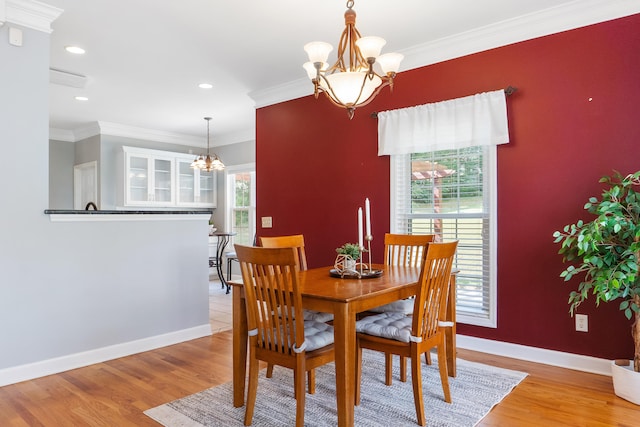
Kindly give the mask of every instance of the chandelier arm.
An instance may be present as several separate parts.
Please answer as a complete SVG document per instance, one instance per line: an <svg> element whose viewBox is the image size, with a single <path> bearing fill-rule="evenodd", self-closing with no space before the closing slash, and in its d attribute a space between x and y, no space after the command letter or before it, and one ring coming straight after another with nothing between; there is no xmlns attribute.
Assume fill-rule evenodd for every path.
<svg viewBox="0 0 640 427"><path fill-rule="evenodd" d="M334 64L323 70L323 62L313 62L316 69L316 77L310 79L314 85L314 95L317 100L319 92L324 93L331 103L339 107L346 108L350 119L352 118L357 107L369 104L380 92L384 87L389 86L393 91L393 85L399 63L402 58L401 54L392 54L391 59L388 55L382 65L383 71L388 70L383 76L373 69L380 51L376 49L376 42L369 40L364 44L366 53L369 57L365 58L360 48L356 42L362 37L356 26L356 13L352 9L355 1L347 0L347 10L344 14L345 27L341 34L338 45L337 58ZM308 55L312 61L317 61L309 50ZM350 101L346 102L339 98L337 92L342 96ZM385 41L381 39L380 49ZM331 85L330 80L335 83L335 88ZM328 50L324 58L324 62L328 56ZM368 97L361 101L362 96ZM362 79L358 81L360 75Z"/></svg>
<svg viewBox="0 0 640 427"><path fill-rule="evenodd" d="M328 79L323 75L319 76L325 83L326 89L318 85L319 90L324 93L327 98L335 105L339 107L345 107L346 105L340 101L335 92Z"/></svg>
<svg viewBox="0 0 640 427"><path fill-rule="evenodd" d="M390 85L391 83L387 80L383 80L383 81L373 92L366 100L361 103L360 103L356 106L359 107L365 106L371 102L372 102L379 93L383 88Z"/></svg>

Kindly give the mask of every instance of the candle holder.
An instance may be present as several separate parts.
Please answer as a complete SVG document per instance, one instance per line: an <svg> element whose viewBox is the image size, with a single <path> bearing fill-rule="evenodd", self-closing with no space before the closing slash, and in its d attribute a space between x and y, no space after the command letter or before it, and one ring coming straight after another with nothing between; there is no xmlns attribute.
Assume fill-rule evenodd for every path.
<svg viewBox="0 0 640 427"><path fill-rule="evenodd" d="M380 277L382 274L383 270L372 270L371 251L371 242L374 236L368 235L365 238L367 245L367 249L363 246L358 246L360 249L360 255L358 260L354 260L349 254L340 254L338 255L334 264L334 268L330 270L330 275L334 277L345 278L353 278L362 279ZM365 261L365 253L368 253L368 265Z"/></svg>
<svg viewBox="0 0 640 427"><path fill-rule="evenodd" d="M368 254L369 267L368 267L370 271L372 270L371 251L371 241L373 240L373 236L370 234L369 234L365 236L365 239L367 243L367 249L366 251Z"/></svg>

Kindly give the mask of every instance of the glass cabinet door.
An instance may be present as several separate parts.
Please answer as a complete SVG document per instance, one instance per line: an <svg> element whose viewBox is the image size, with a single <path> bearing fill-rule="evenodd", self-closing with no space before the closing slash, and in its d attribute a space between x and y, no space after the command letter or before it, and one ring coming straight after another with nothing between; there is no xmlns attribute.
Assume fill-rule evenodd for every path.
<svg viewBox="0 0 640 427"><path fill-rule="evenodd" d="M178 166L178 204L183 203L195 203L195 193L196 195L195 187L196 183L195 176L196 171L190 166L191 162L186 160L178 160L177 164Z"/></svg>
<svg viewBox="0 0 640 427"><path fill-rule="evenodd" d="M200 171L199 182L199 203L209 205L214 205L215 203L214 197L215 195L214 187L215 183L214 176L215 172L206 172Z"/></svg>
<svg viewBox="0 0 640 427"><path fill-rule="evenodd" d="M154 159L154 201L168 203L172 202L172 161L164 159Z"/></svg>
<svg viewBox="0 0 640 427"><path fill-rule="evenodd" d="M147 157L130 156L128 164L128 178L129 198L131 202L146 202L149 198L149 162Z"/></svg>

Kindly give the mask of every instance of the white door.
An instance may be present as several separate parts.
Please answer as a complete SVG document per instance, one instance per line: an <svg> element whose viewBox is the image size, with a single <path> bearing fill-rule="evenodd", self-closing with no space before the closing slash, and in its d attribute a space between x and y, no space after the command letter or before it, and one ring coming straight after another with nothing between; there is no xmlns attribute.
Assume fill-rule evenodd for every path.
<svg viewBox="0 0 640 427"><path fill-rule="evenodd" d="M97 161L74 165L74 209L83 211L89 202L93 202L98 208L97 179Z"/></svg>

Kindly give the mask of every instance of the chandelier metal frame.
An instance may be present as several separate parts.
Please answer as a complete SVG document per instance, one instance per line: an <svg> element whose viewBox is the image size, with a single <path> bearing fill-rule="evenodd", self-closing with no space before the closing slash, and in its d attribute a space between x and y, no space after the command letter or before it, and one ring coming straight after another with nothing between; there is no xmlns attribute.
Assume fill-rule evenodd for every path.
<svg viewBox="0 0 640 427"><path fill-rule="evenodd" d="M311 42L304 46L309 56L309 61L303 65L314 86L314 95L317 100L320 92L324 93L335 106L346 108L349 118L353 118L356 108L370 103L384 87L389 86L392 92L395 78L403 55L396 53L388 53L380 56L380 50L386 42L378 37L362 37L356 26L356 12L352 9L355 1L349 0L346 5L347 9L344 15L345 19L345 28L342 33L338 45L337 60L330 68L326 62L332 47L328 43L320 42ZM341 99L341 95L331 82L338 73L346 73L341 77L350 78L352 87L356 82L359 86L355 99L348 101ZM380 74L373 69L377 61L384 72ZM366 50L367 56L363 55L362 50ZM377 85L372 91L371 84ZM351 87L351 95L356 93ZM321 49L322 53L313 49Z"/></svg>

